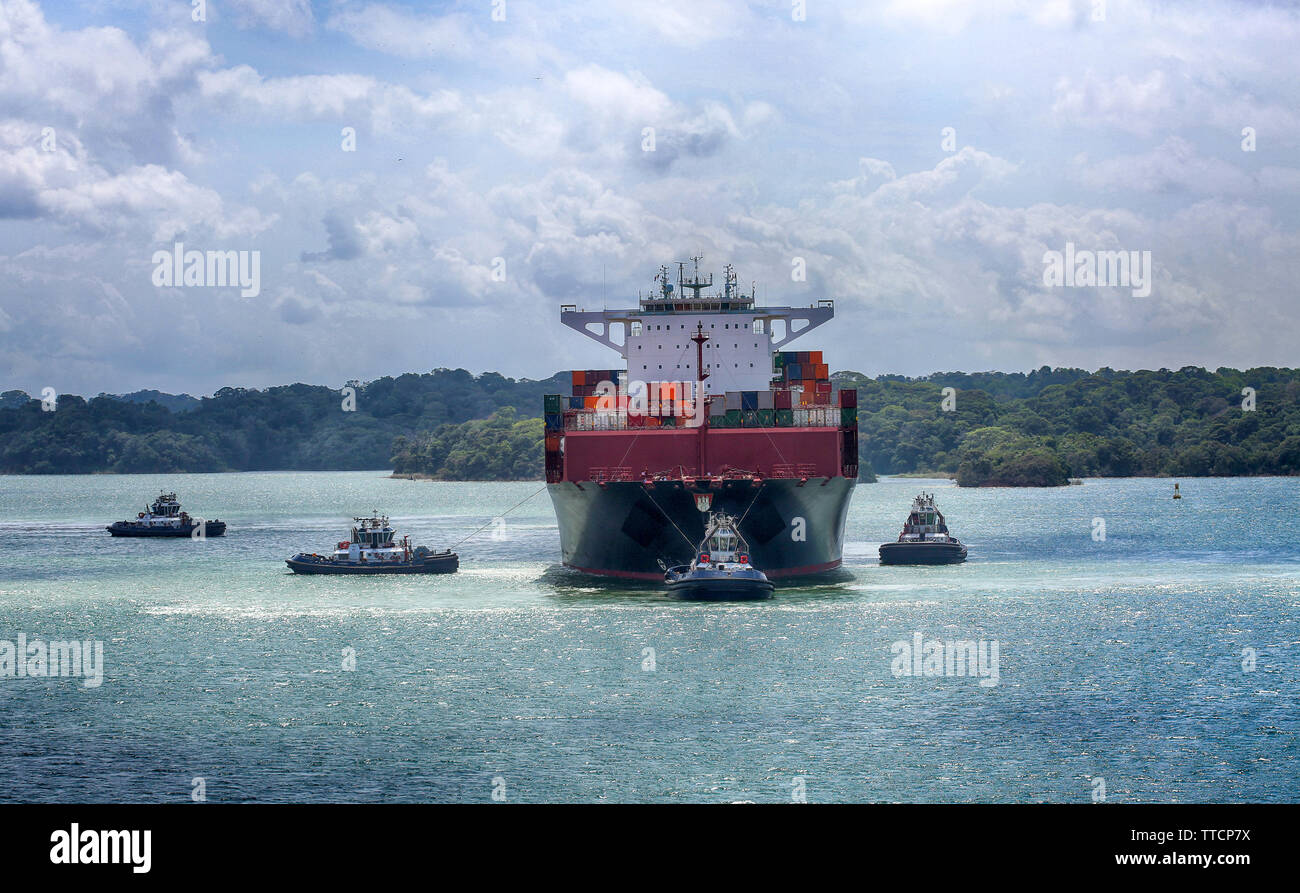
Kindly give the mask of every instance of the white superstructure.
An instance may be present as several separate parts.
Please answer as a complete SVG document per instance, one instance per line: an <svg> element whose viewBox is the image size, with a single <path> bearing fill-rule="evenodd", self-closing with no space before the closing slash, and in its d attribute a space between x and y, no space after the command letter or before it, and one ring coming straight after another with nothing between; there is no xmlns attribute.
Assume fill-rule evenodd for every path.
<svg viewBox="0 0 1300 893"><path fill-rule="evenodd" d="M697 269L700 258L695 257L696 272L690 281L684 276L684 263L679 265L677 288L669 281L666 266L657 274L658 292L640 298L637 310L584 311L567 304L560 309L562 323L619 352L625 360L629 381L699 381L702 364L704 394L720 394L730 391L767 391L772 385L774 351L833 318L833 301L825 300L806 308L780 307L755 307L753 293L746 295L737 289L735 272L727 265L722 291L711 296L700 293L712 285L712 276L702 280ZM622 341L614 341L613 328L621 328Z"/></svg>

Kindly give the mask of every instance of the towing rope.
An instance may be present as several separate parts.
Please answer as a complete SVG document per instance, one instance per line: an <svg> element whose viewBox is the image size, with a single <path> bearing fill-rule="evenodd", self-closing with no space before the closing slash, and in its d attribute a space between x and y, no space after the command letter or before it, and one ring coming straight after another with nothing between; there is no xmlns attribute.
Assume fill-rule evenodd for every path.
<svg viewBox="0 0 1300 893"><path fill-rule="evenodd" d="M670 522L677 531L687 543L693 554L697 545L688 538L668 513L664 511L654 498L647 486L643 482L642 486L643 490L655 506Z"/></svg>
<svg viewBox="0 0 1300 893"><path fill-rule="evenodd" d="M529 495L502 514L494 517L490 521L474 531L450 547L452 551L468 540L472 538L495 523L498 519L502 519L545 490L547 485L543 486Z"/></svg>

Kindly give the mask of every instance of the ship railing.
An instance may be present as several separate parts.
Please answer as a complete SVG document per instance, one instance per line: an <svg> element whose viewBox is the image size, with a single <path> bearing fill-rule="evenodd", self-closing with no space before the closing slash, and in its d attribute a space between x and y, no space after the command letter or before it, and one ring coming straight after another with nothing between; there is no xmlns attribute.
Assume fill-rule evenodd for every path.
<svg viewBox="0 0 1300 893"><path fill-rule="evenodd" d="M635 430L639 432L655 428L632 423L626 411L606 410L566 410L563 416L563 431L612 431ZM737 425L727 425L727 429L752 427L775 428L783 427L804 428L842 428L840 409L832 407L807 407L794 410L795 415L790 425L765 424L747 424L743 414L741 423ZM676 428L690 428L690 419L685 416L667 415L663 417L674 418ZM639 420L657 418L655 415L633 416Z"/></svg>
<svg viewBox="0 0 1300 893"><path fill-rule="evenodd" d="M817 465L809 463L788 463L784 464L773 464L771 478L800 478L816 476Z"/></svg>
<svg viewBox="0 0 1300 893"><path fill-rule="evenodd" d="M590 480L594 482L624 482L634 480L634 473L632 467L593 467L589 469Z"/></svg>

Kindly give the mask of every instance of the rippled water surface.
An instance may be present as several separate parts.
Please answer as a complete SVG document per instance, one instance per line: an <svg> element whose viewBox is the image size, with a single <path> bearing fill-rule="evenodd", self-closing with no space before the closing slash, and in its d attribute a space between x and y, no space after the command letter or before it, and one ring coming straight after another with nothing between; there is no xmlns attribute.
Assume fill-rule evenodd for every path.
<svg viewBox="0 0 1300 893"><path fill-rule="evenodd" d="M104 683L91 689L75 679L0 677L0 801L163 801L188 799L199 776L212 801L486 801L496 787L511 801L787 801L801 788L809 801L1089 801L1103 780L1110 801L1300 801L1300 595L1300 479L1191 479L1176 503L1167 480L1097 480L1054 490L959 490L946 481L887 480L857 488L850 516L845 572L831 583L778 589L775 599L751 605L674 602L656 588L608 584L561 569L554 515L538 484L396 482L375 472L146 476L0 477L0 641L96 639L104 642ZM461 544L462 571L447 577L357 579L293 576L282 559L344 539L350 516L379 508L416 544L451 545L522 501L495 537L493 527ZM954 532L970 545L971 561L952 568L883 568L875 562L878 543L895 536L916 490L933 488ZM919 633L926 639L998 642L998 684L967 677L895 677L892 646ZM176 489L191 513L229 522L228 536L203 542L112 539L102 527L137 512L162 487ZM345 649L355 649L355 671L344 670Z"/></svg>

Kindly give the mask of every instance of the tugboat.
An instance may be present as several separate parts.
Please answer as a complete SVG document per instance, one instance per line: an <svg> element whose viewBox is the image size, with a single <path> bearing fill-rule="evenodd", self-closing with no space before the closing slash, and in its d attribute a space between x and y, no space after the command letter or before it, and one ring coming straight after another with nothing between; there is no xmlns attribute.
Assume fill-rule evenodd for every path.
<svg viewBox="0 0 1300 893"><path fill-rule="evenodd" d="M775 587L765 575L750 564L748 546L737 530L737 524L731 516L723 513L710 513L706 533L691 564L666 569L665 578L669 592L684 598L705 599L758 599L770 597Z"/></svg>
<svg viewBox="0 0 1300 893"><path fill-rule="evenodd" d="M219 520L207 520L192 518L182 510L175 493L162 492L156 500L133 520L118 521L106 527L113 537L193 537L197 529L202 525L201 536L212 537L224 535L227 525Z"/></svg>
<svg viewBox="0 0 1300 893"><path fill-rule="evenodd" d="M296 574L430 574L453 573L458 570L458 555L450 550L435 552L423 546L412 549L408 537L404 536L399 543L394 541L395 532L387 516L373 513L370 517L354 517L350 540L339 542L331 554L301 553L285 562Z"/></svg>
<svg viewBox="0 0 1300 893"><path fill-rule="evenodd" d="M915 498L908 518L896 542L882 544L879 549L880 563L884 565L923 564L950 564L965 561L968 549L949 533L943 514L936 507L933 495L922 493Z"/></svg>

